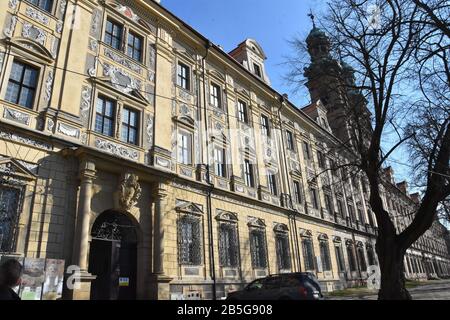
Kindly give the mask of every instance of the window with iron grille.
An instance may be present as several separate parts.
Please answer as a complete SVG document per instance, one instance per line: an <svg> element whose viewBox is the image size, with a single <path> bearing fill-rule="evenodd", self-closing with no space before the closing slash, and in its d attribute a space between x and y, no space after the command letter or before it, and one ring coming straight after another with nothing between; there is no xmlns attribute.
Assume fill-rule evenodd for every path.
<svg viewBox="0 0 450 320"><path fill-rule="evenodd" d="M177 85L178 85L184 89L186 90L190 90L190 70L188 66L180 62L179 61L177 68Z"/></svg>
<svg viewBox="0 0 450 320"><path fill-rule="evenodd" d="M179 252L179 258L180 264L185 265L201 265L202 261L201 248L201 229L200 220L201 219L187 215L182 217L178 221L178 230Z"/></svg>
<svg viewBox="0 0 450 320"><path fill-rule="evenodd" d="M126 143L135 144L133 145L138 145L138 141L139 119L139 112L133 110L129 108L124 107L122 114L122 123L121 140Z"/></svg>
<svg viewBox="0 0 450 320"><path fill-rule="evenodd" d="M357 252L359 262L361 270L363 272L367 270L366 259L365 261L364 251L363 247L358 247Z"/></svg>
<svg viewBox="0 0 450 320"><path fill-rule="evenodd" d="M304 258L305 270L315 270L314 255L313 243L312 240L307 238L302 240L302 244L303 254Z"/></svg>
<svg viewBox="0 0 450 320"><path fill-rule="evenodd" d="M238 100L238 120L245 123L248 123L247 107L246 103L240 100Z"/></svg>
<svg viewBox="0 0 450 320"><path fill-rule="evenodd" d="M52 8L53 4L53 0L26 0L28 1L32 4L50 13L51 13Z"/></svg>
<svg viewBox="0 0 450 320"><path fill-rule="evenodd" d="M347 252L349 264L350 271L356 271L357 269L356 265L356 261L353 248L352 245L348 245L350 246L347 246Z"/></svg>
<svg viewBox="0 0 450 320"><path fill-rule="evenodd" d="M105 33L104 42L114 48L114 49L121 50L122 46L123 30L123 25L122 25L117 22L112 20L113 19L108 19L106 23L106 28Z"/></svg>
<svg viewBox="0 0 450 320"><path fill-rule="evenodd" d="M335 246L335 251L338 267L338 271L340 272L344 272L345 270L345 264L342 251L342 247L339 245L340 246Z"/></svg>
<svg viewBox="0 0 450 320"><path fill-rule="evenodd" d="M295 149L294 144L294 140L293 135L291 131L286 131L287 143L287 148L290 150L294 151Z"/></svg>
<svg viewBox="0 0 450 320"><path fill-rule="evenodd" d="M18 189L0 185L0 252L14 252L14 247L15 233L17 230L19 210L20 200L20 190Z"/></svg>
<svg viewBox="0 0 450 320"><path fill-rule="evenodd" d="M237 230L236 225L228 223L221 223L219 227L219 251L220 265L224 267L238 267L238 251L237 234Z"/></svg>
<svg viewBox="0 0 450 320"><path fill-rule="evenodd" d="M286 270L291 268L291 261L288 235L286 234L280 234L280 233L275 235L276 248L278 267L279 270Z"/></svg>
<svg viewBox="0 0 450 320"><path fill-rule="evenodd" d="M96 112L95 125L95 131L104 135L113 136L114 130L115 106L115 102L112 100L102 96L99 96L97 100Z"/></svg>
<svg viewBox="0 0 450 320"><path fill-rule="evenodd" d="M329 247L328 241L320 241L319 245L320 249L320 254L322 262L322 267L324 271L329 271L332 269L331 264L331 260L330 256Z"/></svg>
<svg viewBox="0 0 450 320"><path fill-rule="evenodd" d="M262 133L268 137L270 136L270 131L269 120L267 116L263 115L262 114L260 119L261 123L261 129Z"/></svg>
<svg viewBox="0 0 450 320"><path fill-rule="evenodd" d="M299 181L294 181L294 186L295 198L296 202L300 204L301 202L301 189Z"/></svg>
<svg viewBox="0 0 450 320"><path fill-rule="evenodd" d="M210 103L214 106L218 108L221 108L222 105L221 100L221 89L219 85L212 83L210 87Z"/></svg>
<svg viewBox="0 0 450 320"><path fill-rule="evenodd" d="M128 35L127 55L133 59L140 62L142 61L142 50L143 38L135 33L130 31Z"/></svg>
<svg viewBox="0 0 450 320"><path fill-rule="evenodd" d="M267 266L266 247L266 243L265 234L264 230L255 229L250 231L250 245L252 260L252 266L255 268L266 268Z"/></svg>
<svg viewBox="0 0 450 320"><path fill-rule="evenodd" d="M9 102L20 105L24 107L32 109L33 107L39 71L35 68L29 65L16 60L13 63L7 87L5 98Z"/></svg>

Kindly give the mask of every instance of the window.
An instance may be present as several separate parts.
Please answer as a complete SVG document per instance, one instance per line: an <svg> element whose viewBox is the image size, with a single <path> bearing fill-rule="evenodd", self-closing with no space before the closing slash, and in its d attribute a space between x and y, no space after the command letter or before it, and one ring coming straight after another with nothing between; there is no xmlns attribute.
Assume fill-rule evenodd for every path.
<svg viewBox="0 0 450 320"><path fill-rule="evenodd" d="M305 269L306 271L311 270L315 270L313 244L311 239L303 239L302 242L302 246L304 259Z"/></svg>
<svg viewBox="0 0 450 320"><path fill-rule="evenodd" d="M109 45L113 47L114 49L121 50L122 46L123 29L122 25L112 20L108 19L106 23L106 26L104 42Z"/></svg>
<svg viewBox="0 0 450 320"><path fill-rule="evenodd" d="M266 279L262 278L260 279L255 280L249 284L246 288L248 288L248 290L255 290L262 289L263 287L263 281Z"/></svg>
<svg viewBox="0 0 450 320"><path fill-rule="evenodd" d="M252 255L252 264L254 268L267 268L266 254L266 250L265 235L263 230L252 230L250 233L251 257Z"/></svg>
<svg viewBox="0 0 450 320"><path fill-rule="evenodd" d="M372 212L371 214L370 209L367 213L368 218L369 222L369 225L373 227L374 225L373 217L372 216Z"/></svg>
<svg viewBox="0 0 450 320"><path fill-rule="evenodd" d="M257 63L253 63L254 71L255 75L258 75L256 76L261 77L262 73L261 72L261 68Z"/></svg>
<svg viewBox="0 0 450 320"><path fill-rule="evenodd" d="M362 210L359 208L357 209L358 213L358 217L361 224L362 222L364 225L365 221L365 220L363 216Z"/></svg>
<svg viewBox="0 0 450 320"><path fill-rule="evenodd" d="M275 173L269 171L268 174L268 184L269 190L272 195L277 195L277 188L276 177Z"/></svg>
<svg viewBox="0 0 450 320"><path fill-rule="evenodd" d="M286 270L291 268L291 266L289 244L288 236L285 234L277 234L275 237L278 266L279 270Z"/></svg>
<svg viewBox="0 0 450 320"><path fill-rule="evenodd" d="M53 0L27 0L30 2L34 5L50 13L52 10Z"/></svg>
<svg viewBox="0 0 450 320"><path fill-rule="evenodd" d="M344 209L343 205L342 200L337 200L339 214L343 219L344 217Z"/></svg>
<svg viewBox="0 0 450 320"><path fill-rule="evenodd" d="M295 199L297 203L301 203L301 192L300 183L298 181L294 181L294 187Z"/></svg>
<svg viewBox="0 0 450 320"><path fill-rule="evenodd" d="M307 142L303 142L303 152L305 160L310 160L311 156L310 152L309 145Z"/></svg>
<svg viewBox="0 0 450 320"><path fill-rule="evenodd" d="M263 115L262 114L260 119L261 121L261 130L263 134L269 137L270 135L270 131L269 120L267 116Z"/></svg>
<svg viewBox="0 0 450 320"><path fill-rule="evenodd" d="M294 145L294 141L292 132L288 131L286 131L287 143L287 148L290 150L295 150Z"/></svg>
<svg viewBox="0 0 450 320"><path fill-rule="evenodd" d="M254 187L254 179L253 168L253 164L247 159L245 159L244 162L244 176L246 185L250 187Z"/></svg>
<svg viewBox="0 0 450 320"><path fill-rule="evenodd" d="M238 100L238 120L245 123L248 123L247 108L247 107L244 101Z"/></svg>
<svg viewBox="0 0 450 320"><path fill-rule="evenodd" d="M347 252L349 263L350 272L351 271L356 271L356 262L354 252L352 246L353 245L349 245L348 247L347 245Z"/></svg>
<svg viewBox="0 0 450 320"><path fill-rule="evenodd" d="M142 37L130 31L128 35L127 55L133 59L140 62L142 61L142 47L143 41Z"/></svg>
<svg viewBox="0 0 450 320"><path fill-rule="evenodd" d="M190 70L188 66L180 62L178 63L177 72L177 85L181 87L186 90L190 90Z"/></svg>
<svg viewBox="0 0 450 320"><path fill-rule="evenodd" d="M335 246L335 252L337 261L338 269L339 272L344 272L345 270L345 265L343 257L342 250L341 246Z"/></svg>
<svg viewBox="0 0 450 320"><path fill-rule="evenodd" d="M219 229L219 254L220 262L221 266L228 267L238 267L238 254L237 237L236 226L226 223L221 223Z"/></svg>
<svg viewBox="0 0 450 320"><path fill-rule="evenodd" d="M317 195L317 190L313 188L311 188L310 191L310 193L312 205L314 209L318 209L319 207Z"/></svg>
<svg viewBox="0 0 450 320"><path fill-rule="evenodd" d="M215 84L211 84L210 89L210 103L215 107L220 108L222 107L221 96L221 90L220 86Z"/></svg>
<svg viewBox="0 0 450 320"><path fill-rule="evenodd" d="M322 265L323 271L330 271L331 269L331 260L330 256L329 247L328 241L320 241L319 245L320 249L320 254L322 262Z"/></svg>
<svg viewBox="0 0 450 320"><path fill-rule="evenodd" d="M367 247L367 253L369 266L374 265L376 265L376 262L373 248L371 247ZM407 257L408 262L409 264L409 260Z"/></svg>
<svg viewBox="0 0 450 320"><path fill-rule="evenodd" d="M31 66L15 60L13 63L9 80L6 93L5 100L31 109L34 103L36 88L38 80L38 70Z"/></svg>
<svg viewBox="0 0 450 320"><path fill-rule="evenodd" d="M321 151L317 151L318 163L319 168L324 169L326 168L325 159L325 158L322 152Z"/></svg>
<svg viewBox="0 0 450 320"><path fill-rule="evenodd" d="M333 214L334 214L333 204L332 200L331 195L326 193L325 196L325 200L326 206L328 213L332 215Z"/></svg>
<svg viewBox="0 0 450 320"><path fill-rule="evenodd" d="M179 155L178 153L179 162L186 165L191 165L192 163L192 134L182 131L181 131L178 136L178 149Z"/></svg>
<svg viewBox="0 0 450 320"><path fill-rule="evenodd" d="M0 252L14 252L14 238L16 229L18 225L18 211L19 207L20 193L19 189L0 186Z"/></svg>
<svg viewBox="0 0 450 320"><path fill-rule="evenodd" d="M215 173L217 176L226 177L226 173L225 156L225 149L221 148L215 148L214 151L214 159L215 169Z"/></svg>
<svg viewBox="0 0 450 320"><path fill-rule="evenodd" d="M353 208L354 207L350 204L348 204L348 212L350 217L352 221L355 221L356 219L355 214Z"/></svg>
<svg viewBox="0 0 450 320"><path fill-rule="evenodd" d="M114 126L115 102L105 97L99 96L97 101L96 112L95 127L95 131L104 135L113 136L114 132Z"/></svg>
<svg viewBox="0 0 450 320"><path fill-rule="evenodd" d="M123 108L122 117L122 124L121 139L123 142L138 145L138 131L139 113L128 108Z"/></svg>
<svg viewBox="0 0 450 320"><path fill-rule="evenodd" d="M190 265L200 265L202 261L201 254L201 235L200 220L196 218L188 216L181 217L178 222L179 244L179 259L181 264Z"/></svg>
<svg viewBox="0 0 450 320"><path fill-rule="evenodd" d="M363 247L358 247L357 252L359 262L362 273L363 271L364 273L367 269L366 260L365 261L364 251Z"/></svg>

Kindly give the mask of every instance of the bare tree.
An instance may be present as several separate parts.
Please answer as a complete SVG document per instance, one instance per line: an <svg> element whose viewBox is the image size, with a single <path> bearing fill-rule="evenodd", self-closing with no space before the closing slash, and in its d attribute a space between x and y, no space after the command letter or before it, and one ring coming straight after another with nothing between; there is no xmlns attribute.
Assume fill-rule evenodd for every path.
<svg viewBox="0 0 450 320"><path fill-rule="evenodd" d="M449 79L444 76L448 69L448 21L442 20L449 17L442 13L444 1L435 0L430 8L424 1L377 0L331 0L321 25L327 32L343 63L334 78L339 85L331 86L337 98L327 102L329 111L338 107L342 109L348 128L348 139L342 139L344 144L351 146L356 158L355 166L364 172L369 183L370 195L369 202L377 220L378 232L376 247L381 269L381 286L378 295L379 299L411 299L410 293L405 288L403 261L406 250L433 224L438 208L450 195L449 163L450 155L450 130L448 114L449 110L448 98L441 94L436 101L438 93L448 92ZM381 195L383 180L382 167L396 149L404 143L408 143L413 153L416 167L422 174L422 199L409 226L398 234L389 214L384 208ZM397 132L399 140L386 151L382 142L389 131ZM293 68L289 77L295 81L294 74L299 70L298 66ZM350 69L350 76L345 74Z"/></svg>

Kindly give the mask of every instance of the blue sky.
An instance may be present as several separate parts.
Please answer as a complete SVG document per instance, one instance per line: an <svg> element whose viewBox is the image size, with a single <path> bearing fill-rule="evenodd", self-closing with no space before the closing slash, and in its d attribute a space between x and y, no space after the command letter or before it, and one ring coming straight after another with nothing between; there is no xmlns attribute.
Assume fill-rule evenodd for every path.
<svg viewBox="0 0 450 320"><path fill-rule="evenodd" d="M305 94L293 96L283 78L287 71L287 67L282 65L285 60L285 56L289 54L291 49L286 41L296 35L306 37L312 27L311 20L307 15L310 9L316 11L325 6L325 1L319 0L199 0L162 0L161 4L214 43L223 47L226 52L230 51L247 38L253 38L261 45L267 56L265 67L274 89L281 93L289 93L291 100L300 106L306 105L309 101L309 96Z"/></svg>
<svg viewBox="0 0 450 320"><path fill-rule="evenodd" d="M265 63L266 69L274 89L281 93L288 93L290 98L297 106L301 107L309 103L309 96L306 89L294 95L283 77L288 72L288 68L284 63L288 55L292 53L291 49L287 41L295 36L306 37L313 26L308 15L311 9L317 17L326 9L326 0L320 0L188 0L161 0L161 5L170 11L213 42L223 47L226 52L230 51L246 38L253 38L259 42L268 57ZM395 172L396 181L400 181L408 177L409 167L391 162ZM408 155L404 150L400 150L392 155L393 160L406 163ZM395 144L397 136L390 135L385 137L385 147Z"/></svg>

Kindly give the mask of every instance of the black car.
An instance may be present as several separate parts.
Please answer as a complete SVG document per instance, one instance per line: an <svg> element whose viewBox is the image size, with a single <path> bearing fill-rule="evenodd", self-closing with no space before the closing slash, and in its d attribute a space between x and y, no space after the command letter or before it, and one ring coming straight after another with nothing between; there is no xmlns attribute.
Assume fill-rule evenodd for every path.
<svg viewBox="0 0 450 320"><path fill-rule="evenodd" d="M299 273L290 273L271 275L267 277L257 279L250 283L242 290L229 293L226 300L319 300L323 298L320 286L314 274L306 272L301 272Z"/></svg>

